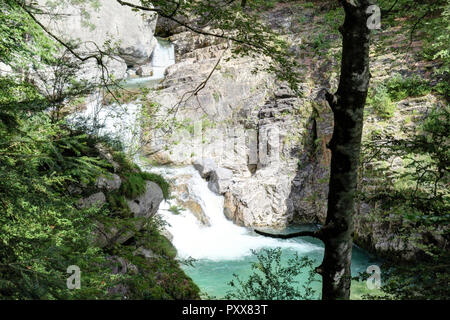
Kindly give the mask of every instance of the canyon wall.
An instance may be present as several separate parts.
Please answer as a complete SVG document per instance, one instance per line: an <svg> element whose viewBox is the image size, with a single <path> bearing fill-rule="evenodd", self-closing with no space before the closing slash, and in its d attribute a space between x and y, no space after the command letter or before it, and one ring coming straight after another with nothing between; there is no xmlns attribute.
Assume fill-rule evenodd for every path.
<svg viewBox="0 0 450 320"><path fill-rule="evenodd" d="M279 82L271 75L263 72L253 73L254 67L268 63L262 58L231 57L226 41L192 33L161 19L157 31L169 37L176 47L177 63L168 69L165 79L150 99L157 104L159 118L172 119L176 125L169 125L157 130L149 130L143 138L145 142L144 156L158 164L177 165L193 164L209 183L210 189L225 197L225 215L238 224L251 227L285 228L290 222L323 224L326 218L329 169L331 155L327 147L333 131L333 115L323 98L322 88L336 89L339 69L338 48L332 46L324 56L308 55L303 43L317 32L306 27L311 21L320 24L322 16L313 14L315 9L298 9L284 5L263 14L268 22L288 40L303 66L298 71L304 77L301 85L302 97L295 96L285 84ZM369 250L384 255L412 259L421 250L398 232L402 225L401 221L386 223L373 219L374 205L360 202L355 217L355 241ZM389 122L369 113L364 130L365 138L375 130L383 130L395 136L401 135L401 129L412 113L422 112L426 114L439 100L430 95L419 99L409 99L399 102L395 115ZM405 56L385 52L372 55L373 81L379 81L394 73L408 74L410 66L404 64ZM340 36L331 34L331 39L338 40ZM362 176L361 184L369 185Z"/></svg>

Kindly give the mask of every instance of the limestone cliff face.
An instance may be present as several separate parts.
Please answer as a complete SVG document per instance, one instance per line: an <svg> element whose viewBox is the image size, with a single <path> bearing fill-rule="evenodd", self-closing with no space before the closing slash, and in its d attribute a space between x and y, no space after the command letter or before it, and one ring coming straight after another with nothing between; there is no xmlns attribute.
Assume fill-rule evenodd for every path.
<svg viewBox="0 0 450 320"><path fill-rule="evenodd" d="M160 113L165 114L174 107L177 109L177 120L186 123L185 127L163 136L157 132L151 132L149 136L151 143L146 146L146 151L152 159L160 163L187 164L209 162L211 167L202 175L210 181L209 185L212 191L226 196L226 213L231 219L240 224L248 226L261 226L284 227L292 220L294 211L292 202L289 198L292 181L295 176L298 161L294 155L303 148L300 140L303 134L307 134L306 126L309 118L309 103L294 96L287 88L276 83L270 75L263 73L254 74L251 72L256 62L246 58L231 59L228 63L224 58L205 86L197 95L189 97L189 91L194 90L210 73L217 61L224 54L227 58L226 44L187 32L172 35L171 40L175 43L178 55L176 64L168 69L166 78L152 99L160 105ZM176 104L186 98L182 104Z"/></svg>
<svg viewBox="0 0 450 320"><path fill-rule="evenodd" d="M104 61L117 78L124 78L127 66L135 67L149 63L149 59L157 41L153 36L158 16L152 13L133 12L131 8L122 6L115 1L105 0L99 0L99 8L88 5L81 5L47 6L48 0L39 0L38 3L45 12L50 12L56 16L43 15L38 17L45 26L56 35L66 42L77 41L80 45L77 51L80 55L85 56L100 49L105 50L109 47L113 48L113 56ZM88 61L86 66L87 72L94 73L90 69L95 68L95 61Z"/></svg>

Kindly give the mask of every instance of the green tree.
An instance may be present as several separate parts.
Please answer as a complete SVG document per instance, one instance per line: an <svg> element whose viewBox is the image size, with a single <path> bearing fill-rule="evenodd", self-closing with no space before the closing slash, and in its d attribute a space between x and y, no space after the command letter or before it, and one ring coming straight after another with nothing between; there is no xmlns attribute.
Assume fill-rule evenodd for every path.
<svg viewBox="0 0 450 320"><path fill-rule="evenodd" d="M234 279L228 283L234 289L226 294L226 299L231 299L250 300L254 299L261 300L305 300L314 298L315 291L311 288L311 284L315 281L315 273L313 267L314 261L305 256L301 258L296 254L294 258L290 258L284 266L281 259L282 254L281 248L274 249L263 249L259 251L252 250L253 255L257 258L257 262L252 263L253 272L245 282L238 275L234 274ZM294 278L305 272L308 272L307 281L301 285L303 290L298 290L298 281Z"/></svg>
<svg viewBox="0 0 450 320"><path fill-rule="evenodd" d="M119 288L126 286L129 290L129 296L139 298L196 299L199 290L183 272L174 258L174 249L167 240L159 234L156 221L148 221L144 232L135 234L132 245L100 247L95 241L99 231L98 222L131 231L136 219L124 219L121 209L109 202L100 207L85 208L78 202L92 190L99 175L109 175L114 169L111 164L102 158L97 146L100 142L115 156L114 160L120 163L120 175L134 179L124 184L123 196L135 196L142 192L146 180L152 180L161 185L165 197L169 196L168 184L158 175L144 173L120 153L109 147L109 138L89 134L65 120L62 109L96 88L99 84L77 81L75 74L78 70L78 57L70 55L70 50L50 36L33 18L32 7L25 7L25 2L7 0L0 2L0 62L11 67L12 72L0 76L0 204L0 299L101 299L122 298ZM82 272L81 289L67 290L67 268L72 265L79 266ZM134 253L138 245L149 245L159 256L150 262ZM114 273L115 263L126 257L138 269L130 273ZM36 83L30 72L43 73L46 84ZM157 276L167 278L164 283L156 281Z"/></svg>
<svg viewBox="0 0 450 320"><path fill-rule="evenodd" d="M448 299L450 295L449 289L450 279L448 272L449 252L446 247L450 236L448 226L450 222L450 194L448 188L450 180L450 154L448 133L450 129L450 111L448 106L434 108L427 116L423 123L414 129L404 128L404 139L396 139L375 135L364 144L363 159L379 159L379 161L389 161L394 158L403 160L403 170L393 170L389 167L377 166L371 169L365 169L365 176L371 178L382 178L383 183L377 185L371 190L363 190L362 200L373 204L378 203L378 220L383 221L401 221L401 227L396 232L397 236L404 238L421 250L421 254L412 262L389 260L383 265L383 281L382 290L388 297L398 299Z"/></svg>

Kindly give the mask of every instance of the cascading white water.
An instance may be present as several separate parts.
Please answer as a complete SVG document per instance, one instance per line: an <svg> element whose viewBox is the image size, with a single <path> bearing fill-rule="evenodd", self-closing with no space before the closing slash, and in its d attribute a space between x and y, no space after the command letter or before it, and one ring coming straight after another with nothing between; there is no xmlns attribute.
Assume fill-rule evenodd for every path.
<svg viewBox="0 0 450 320"><path fill-rule="evenodd" d="M170 42L162 39L157 38L157 43L153 51L151 58L151 63L153 71L153 76L130 79L126 81L126 85L129 86L138 85L144 83L150 83L164 79L166 69L170 66L175 64L175 49L174 45Z"/></svg>
<svg viewBox="0 0 450 320"><path fill-rule="evenodd" d="M120 105L114 104L110 106L104 106L101 102L101 98L100 94L95 94L88 98L86 108L83 112L74 114L69 120L74 123L83 123L91 128L99 128L96 133L101 135L106 134L119 138L128 149L138 145L140 131L140 127L138 123L138 118L140 110L140 105L132 103L124 104ZM153 52L151 62L153 69L153 75L149 77L131 79L126 81L126 86L138 85L144 83L151 83L154 81L158 81L164 78L166 69L175 63L175 48L173 44L168 41L158 38L157 43Z"/></svg>
<svg viewBox="0 0 450 320"><path fill-rule="evenodd" d="M101 136L107 134L114 138L118 138L128 150L130 150L138 145L140 134L140 128L138 119L141 107L139 104L131 103L119 105L115 103L109 106L106 106L101 103L101 94L94 94L88 98L85 110L79 113L77 113L68 118L69 122L82 124L95 130L97 135Z"/></svg>
<svg viewBox="0 0 450 320"><path fill-rule="evenodd" d="M158 40L157 44L152 54L153 79L160 79L164 78L165 72L167 68L175 63L175 49L173 44L167 41L159 39Z"/></svg>
<svg viewBox="0 0 450 320"><path fill-rule="evenodd" d="M185 258L216 260L235 260L251 255L251 249L255 250L267 247L273 248L277 247L293 249L301 253L322 249L311 243L299 241L274 239L252 234L248 229L235 225L224 216L224 198L214 193L208 188L207 183L192 166L181 168L152 168L152 172L157 172L170 179L179 176L189 176L188 184L189 192L201 206L210 222L210 226L202 225L194 215L188 209L179 214L169 213L170 201L160 204L159 214L169 223L168 229L173 235L173 243L176 248L180 257Z"/></svg>

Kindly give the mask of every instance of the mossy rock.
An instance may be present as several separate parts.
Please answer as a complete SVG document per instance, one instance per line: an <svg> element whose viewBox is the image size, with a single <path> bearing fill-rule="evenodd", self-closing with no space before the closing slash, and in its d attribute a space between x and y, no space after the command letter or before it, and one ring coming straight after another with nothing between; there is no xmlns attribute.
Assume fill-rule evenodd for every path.
<svg viewBox="0 0 450 320"><path fill-rule="evenodd" d="M160 234L155 232L150 237L149 242L148 244L150 249L156 254L162 256L168 257L174 259L176 256L177 252L175 248L171 242L164 236Z"/></svg>

